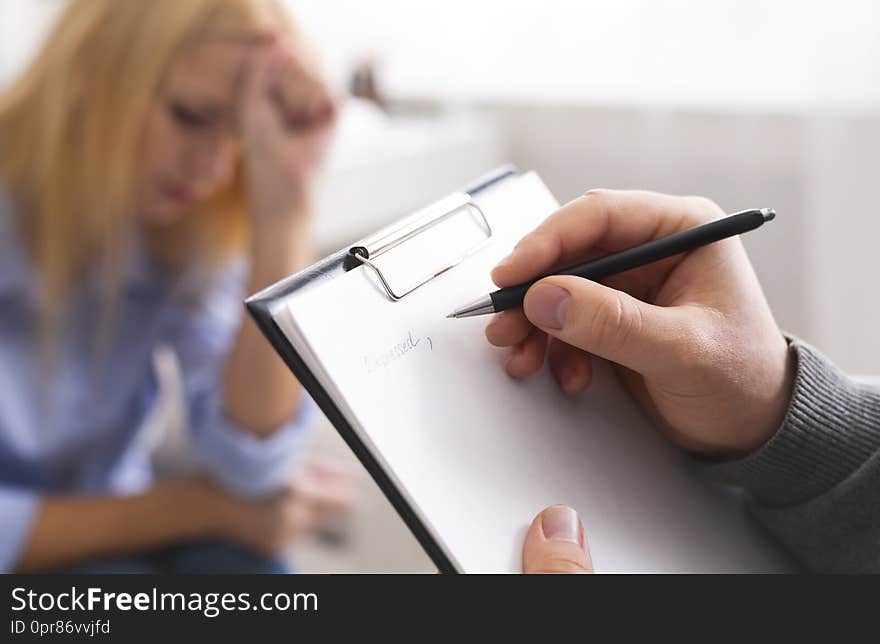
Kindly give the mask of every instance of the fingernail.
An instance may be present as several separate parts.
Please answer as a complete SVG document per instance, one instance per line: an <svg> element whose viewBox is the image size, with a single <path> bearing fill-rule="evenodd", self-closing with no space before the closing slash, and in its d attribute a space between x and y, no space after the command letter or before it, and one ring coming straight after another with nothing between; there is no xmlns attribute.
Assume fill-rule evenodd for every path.
<svg viewBox="0 0 880 644"><path fill-rule="evenodd" d="M580 520L576 512L571 508L561 505L557 505L549 508L542 513L542 530L546 539L551 540L572 542L581 545L581 525Z"/></svg>
<svg viewBox="0 0 880 644"><path fill-rule="evenodd" d="M565 393L570 394L575 392L575 377L576 375L575 370L570 367L563 367L555 374L558 383Z"/></svg>
<svg viewBox="0 0 880 644"><path fill-rule="evenodd" d="M564 325L566 315L570 300L570 292L560 287L549 284L541 284L530 289L526 300L525 313L529 320L539 326L555 329L561 329Z"/></svg>
<svg viewBox="0 0 880 644"><path fill-rule="evenodd" d="M568 377L564 386L564 392L568 395L573 395L581 393L582 389L580 382L574 374L573 374Z"/></svg>
<svg viewBox="0 0 880 644"><path fill-rule="evenodd" d="M495 314L486 326L485 329L487 336L497 325L501 316L500 312L499 314Z"/></svg>

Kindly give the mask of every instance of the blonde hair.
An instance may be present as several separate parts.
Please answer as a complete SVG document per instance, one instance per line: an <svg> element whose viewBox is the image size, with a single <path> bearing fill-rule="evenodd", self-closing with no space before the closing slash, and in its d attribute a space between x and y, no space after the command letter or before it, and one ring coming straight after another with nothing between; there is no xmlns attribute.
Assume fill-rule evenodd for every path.
<svg viewBox="0 0 880 644"><path fill-rule="evenodd" d="M71 0L42 47L23 75L0 97L0 183L9 190L21 214L20 227L42 281L42 310L44 320L54 318L74 285L87 271L97 270L110 301L118 292L119 276L130 251L135 205L133 201L142 135L149 107L170 63L183 47L208 37L246 36L294 28L277 0ZM150 244L170 261L186 256L196 237L217 259L240 249L247 232L240 168L231 188L177 223Z"/></svg>

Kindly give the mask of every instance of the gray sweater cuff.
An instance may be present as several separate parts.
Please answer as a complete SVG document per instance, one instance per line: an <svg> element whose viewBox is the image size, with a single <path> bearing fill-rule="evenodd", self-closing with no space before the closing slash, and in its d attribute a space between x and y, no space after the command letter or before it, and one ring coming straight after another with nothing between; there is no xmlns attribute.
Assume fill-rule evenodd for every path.
<svg viewBox="0 0 880 644"><path fill-rule="evenodd" d="M724 479L749 491L754 498L766 505L784 505L801 502L820 495L847 478L880 449L880 391L856 383L838 369L816 349L796 338L789 338L789 346L797 365L792 399L783 424L769 441L753 453L739 460L725 462L714 466Z"/></svg>

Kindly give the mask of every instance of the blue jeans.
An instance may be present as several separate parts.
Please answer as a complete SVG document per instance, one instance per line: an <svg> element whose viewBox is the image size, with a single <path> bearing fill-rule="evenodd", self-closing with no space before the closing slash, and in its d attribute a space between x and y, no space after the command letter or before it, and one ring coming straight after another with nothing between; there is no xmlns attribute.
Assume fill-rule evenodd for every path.
<svg viewBox="0 0 880 644"><path fill-rule="evenodd" d="M102 560L53 571L59 573L86 574L152 574L156 573L191 574L228 573L235 574L284 574L293 572L288 563L277 557L266 556L227 542L219 541L199 541L186 544L178 545L139 555Z"/></svg>

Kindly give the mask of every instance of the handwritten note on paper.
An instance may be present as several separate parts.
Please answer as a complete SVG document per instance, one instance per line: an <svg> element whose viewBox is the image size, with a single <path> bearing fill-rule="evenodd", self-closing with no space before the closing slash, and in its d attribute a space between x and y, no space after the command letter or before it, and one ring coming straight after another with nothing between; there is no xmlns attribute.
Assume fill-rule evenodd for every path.
<svg viewBox="0 0 880 644"><path fill-rule="evenodd" d="M363 361L368 374L387 367L396 361L417 350L433 351L433 341L430 336L421 337L414 335L411 330L402 341L398 342L380 353L373 355L364 356Z"/></svg>

